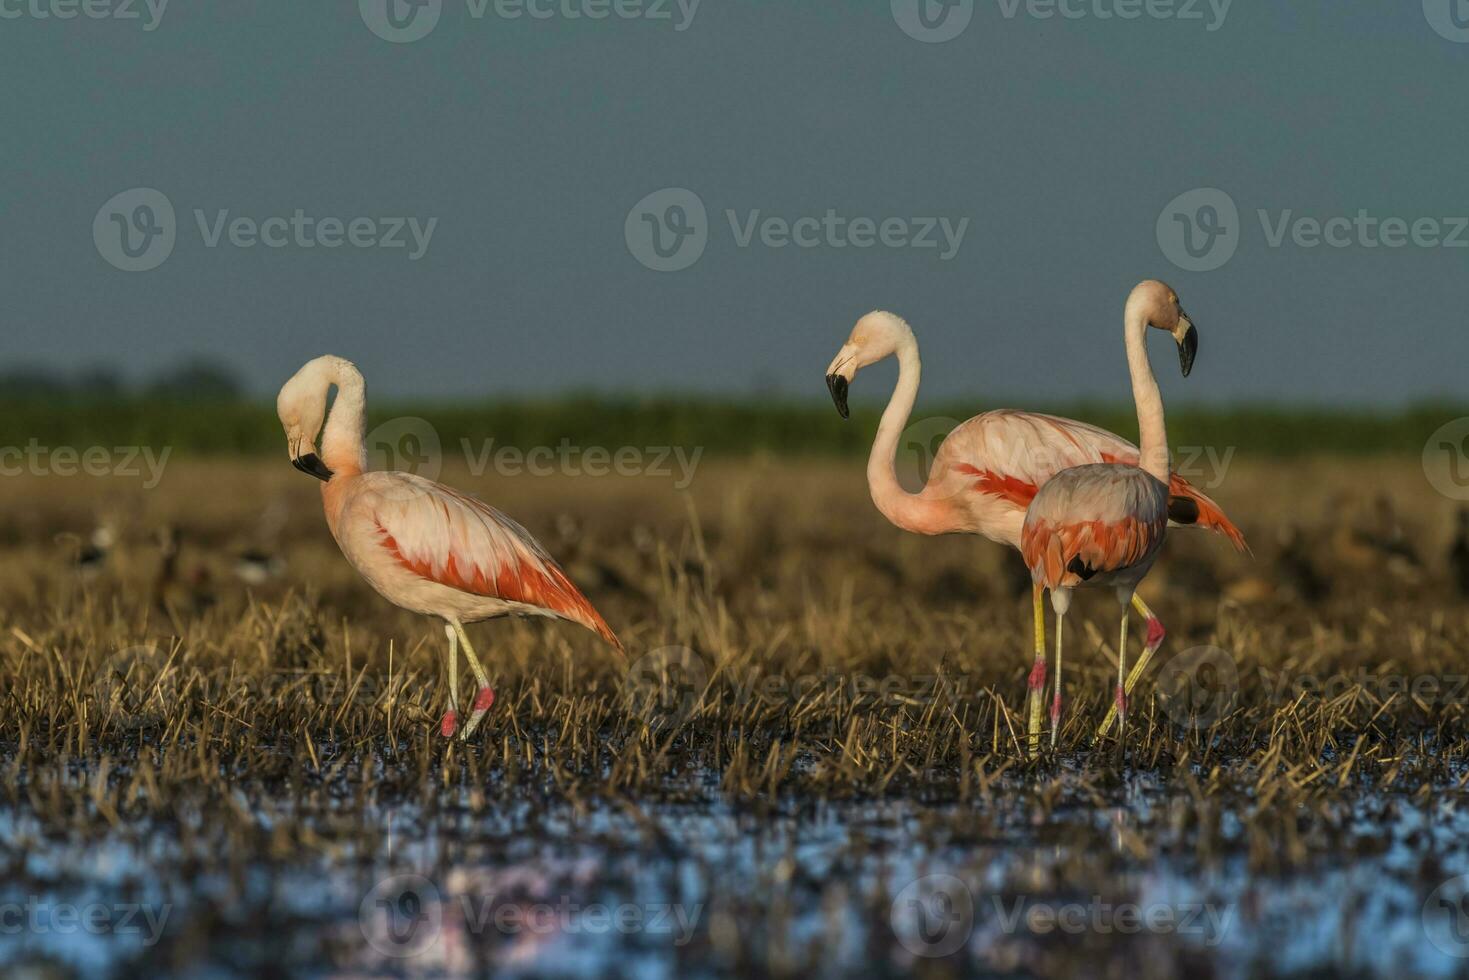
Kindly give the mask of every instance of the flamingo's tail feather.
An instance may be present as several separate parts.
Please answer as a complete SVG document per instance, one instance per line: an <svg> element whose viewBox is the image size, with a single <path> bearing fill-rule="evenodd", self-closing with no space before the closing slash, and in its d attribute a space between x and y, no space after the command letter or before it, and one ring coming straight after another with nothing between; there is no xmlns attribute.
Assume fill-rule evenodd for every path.
<svg viewBox="0 0 1469 980"><path fill-rule="evenodd" d="M1229 539L1240 552L1253 555L1241 531L1212 499L1175 474L1171 480L1168 510L1170 522L1180 525L1202 527L1224 536Z"/></svg>

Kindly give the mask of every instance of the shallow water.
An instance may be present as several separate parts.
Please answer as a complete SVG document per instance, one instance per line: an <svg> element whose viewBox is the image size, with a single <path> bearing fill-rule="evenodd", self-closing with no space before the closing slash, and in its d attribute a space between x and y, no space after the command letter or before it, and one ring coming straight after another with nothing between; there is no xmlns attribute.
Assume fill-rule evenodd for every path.
<svg viewBox="0 0 1469 980"><path fill-rule="evenodd" d="M236 975L273 967L299 975L504 973L510 975L678 977L723 973L888 974L1029 973L1062 976L1078 972L1237 977L1327 970L1386 976L1454 976L1469 970L1469 876L1469 817L1445 798L1421 803L1373 794L1347 795L1331 818L1302 818L1305 857L1284 870L1263 868L1250 856L1247 802L1224 812L1205 849L1186 818L1194 801L1141 773L1103 791L1063 779L1060 798L1042 809L1013 782L988 801L931 806L895 799L735 808L718 800L708 776L703 801L643 807L606 801L583 805L525 800L479 808L456 790L430 815L417 804L371 803L365 810L348 794L320 797L237 788L233 804L253 816L260 833L248 847L223 840L204 819L127 823L77 840L19 809L0 810L6 886L0 905L0 966L51 975ZM305 851L270 844L283 828L311 842ZM376 827L374 842L341 826Z"/></svg>

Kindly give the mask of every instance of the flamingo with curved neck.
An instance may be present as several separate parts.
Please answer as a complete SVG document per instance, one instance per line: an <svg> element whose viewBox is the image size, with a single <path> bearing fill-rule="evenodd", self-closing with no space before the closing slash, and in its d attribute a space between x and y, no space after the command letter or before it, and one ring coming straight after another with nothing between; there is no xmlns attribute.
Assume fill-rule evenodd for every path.
<svg viewBox="0 0 1469 980"><path fill-rule="evenodd" d="M848 418L848 389L861 369L896 355L899 363L899 379L879 424L867 466L867 480L874 505L897 527L920 534L974 533L1019 550L1025 512L1041 486L1064 469L1091 463L1140 464L1139 448L1116 434L1086 423L1045 414L1003 409L980 414L954 427L937 451L925 486L915 494L900 485L895 465L917 396L922 367L916 339L908 323L896 314L878 310L861 317L827 369L827 383L840 414ZM1243 536L1215 502L1177 474L1168 476L1165 433L1151 431L1162 424L1162 409L1154 381L1151 401L1142 376L1134 376L1140 430L1150 447L1162 447L1148 465L1168 478L1168 516L1174 524L1204 527L1228 537L1240 550L1247 550ZM1185 375L1191 369L1198 346L1197 330L1182 312L1159 308L1154 324L1173 334ZM1031 689L1044 687L1046 670L1041 588L1035 587L1032 598L1036 640ZM1161 644L1164 634L1161 624L1140 598L1133 603L1147 622L1149 654ZM1152 377L1143 344L1129 344L1129 367L1140 366Z"/></svg>
<svg viewBox="0 0 1469 980"><path fill-rule="evenodd" d="M398 606L442 620L448 642L448 707L439 724L442 735L451 738L459 728L457 657L460 644L479 686L468 722L459 733L467 741L494 703L494 692L464 625L503 616L542 616L574 622L598 634L621 655L622 646L603 618L535 539L517 523L482 501L415 474L395 471L368 471L364 438L366 399L364 378L350 361L330 355L308 361L281 389L276 403L294 467L320 480L327 525L346 558L381 595ZM333 386L337 393L328 417L327 398ZM315 451L319 434L322 453Z"/></svg>
<svg viewBox="0 0 1469 980"><path fill-rule="evenodd" d="M1145 334L1150 325L1176 331L1179 324L1188 322L1172 289L1157 281L1141 283L1129 297L1124 316L1126 349L1141 437L1140 459L1136 464L1096 463L1065 469L1042 486L1028 507L1022 530L1022 553L1037 588L1049 589L1056 618L1056 682L1051 713L1051 741L1053 749L1060 726L1062 642L1064 622L1073 589L1083 586L1113 587L1122 608L1117 675L1113 707L1119 720L1119 746L1125 739L1127 700L1127 654L1128 610L1139 584L1153 566L1166 534L1169 516L1169 478L1167 442L1161 393L1147 356ZM1032 688L1031 745L1038 738L1039 692ZM1193 362L1186 355L1183 365L1186 376ZM1099 734L1111 725L1110 713Z"/></svg>

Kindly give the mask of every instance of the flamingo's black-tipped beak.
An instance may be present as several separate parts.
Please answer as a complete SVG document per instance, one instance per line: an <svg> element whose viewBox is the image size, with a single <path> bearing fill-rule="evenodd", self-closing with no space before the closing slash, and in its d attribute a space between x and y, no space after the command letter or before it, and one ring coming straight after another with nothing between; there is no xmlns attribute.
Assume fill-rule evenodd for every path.
<svg viewBox="0 0 1469 980"><path fill-rule="evenodd" d="M1184 328L1182 335L1177 338L1181 370L1184 377L1188 377L1192 369L1198 349L1198 332L1193 324L1186 315L1181 317L1180 326Z"/></svg>
<svg viewBox="0 0 1469 980"><path fill-rule="evenodd" d="M316 453L309 453L299 457L292 458L292 465L301 472L306 473L324 482L330 481L334 473L327 467Z"/></svg>
<svg viewBox="0 0 1469 980"><path fill-rule="evenodd" d="M840 374L834 373L826 376L826 381L837 409L843 420L850 417L848 402L848 394L849 384L846 378Z"/></svg>

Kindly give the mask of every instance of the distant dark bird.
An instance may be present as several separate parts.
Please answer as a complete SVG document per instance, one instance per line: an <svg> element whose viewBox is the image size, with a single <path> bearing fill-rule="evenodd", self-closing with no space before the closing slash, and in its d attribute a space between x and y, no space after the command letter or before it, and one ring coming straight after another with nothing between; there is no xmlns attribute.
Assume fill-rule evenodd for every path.
<svg viewBox="0 0 1469 980"><path fill-rule="evenodd" d="M117 543L117 536L110 523L100 522L86 540L73 533L67 532L56 535L55 542L71 549L70 564L85 579L89 580L96 577L106 566Z"/></svg>
<svg viewBox="0 0 1469 980"><path fill-rule="evenodd" d="M1422 562L1397 517L1389 497L1382 493L1374 498L1370 510L1360 501L1352 501L1337 495L1328 505L1330 534L1328 542L1332 569L1356 573L1364 582L1385 570L1393 579L1410 584L1421 580Z"/></svg>
<svg viewBox="0 0 1469 980"><path fill-rule="evenodd" d="M214 605L216 597L211 586L211 577L207 567L200 564L188 569L181 568L181 559L183 538L182 533L176 526L169 524L158 530L157 543L160 554L160 562L153 580L153 596L155 607L170 617L179 612L200 612Z"/></svg>
<svg viewBox="0 0 1469 980"><path fill-rule="evenodd" d="M288 509L282 500L278 499L270 504L262 514L254 534L252 542L236 551L233 569L235 576L247 585L261 585L283 574L287 564L278 552L280 534L285 524Z"/></svg>
<svg viewBox="0 0 1469 980"><path fill-rule="evenodd" d="M1279 551L1275 565L1280 579L1307 603L1316 604L1326 598L1330 591L1330 582L1320 574L1299 528L1294 523L1281 528L1278 537Z"/></svg>
<svg viewBox="0 0 1469 980"><path fill-rule="evenodd" d="M261 585L272 579L276 578L284 572L286 566L284 560L278 556L255 548L248 548L237 553L233 571L237 578L249 585Z"/></svg>

